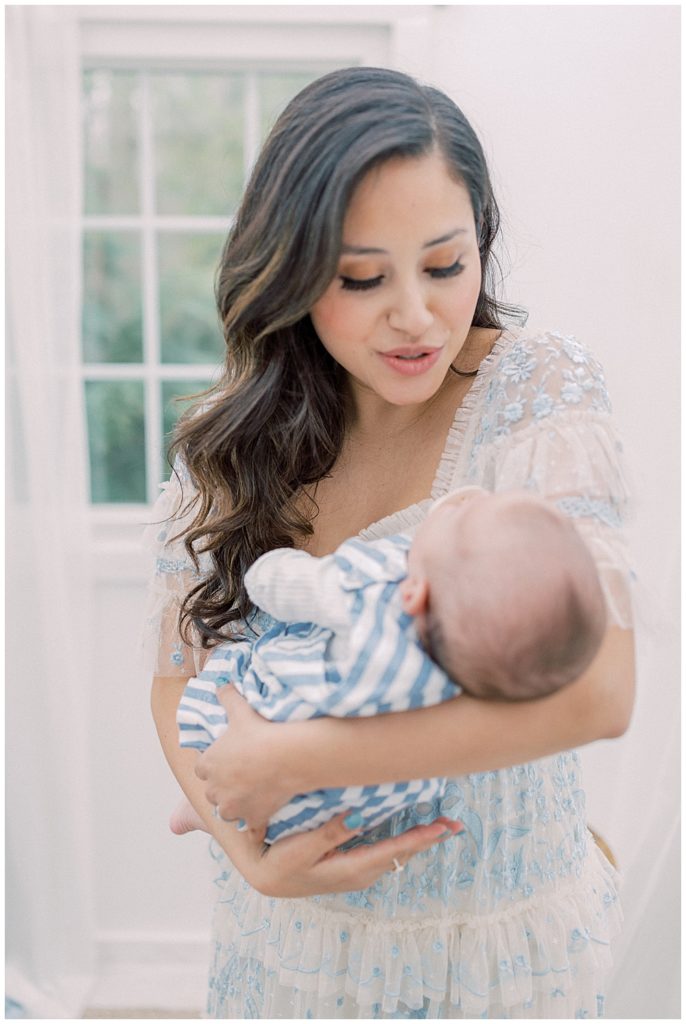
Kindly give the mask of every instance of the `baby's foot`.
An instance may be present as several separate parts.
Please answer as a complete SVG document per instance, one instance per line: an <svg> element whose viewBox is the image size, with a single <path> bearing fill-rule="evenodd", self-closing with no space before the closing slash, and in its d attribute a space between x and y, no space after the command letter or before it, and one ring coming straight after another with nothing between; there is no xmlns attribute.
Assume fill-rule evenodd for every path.
<svg viewBox="0 0 686 1024"><path fill-rule="evenodd" d="M179 803L170 816L169 825L172 832L177 835L182 835L195 830L200 830L207 831L205 824L189 802L184 800Z"/></svg>

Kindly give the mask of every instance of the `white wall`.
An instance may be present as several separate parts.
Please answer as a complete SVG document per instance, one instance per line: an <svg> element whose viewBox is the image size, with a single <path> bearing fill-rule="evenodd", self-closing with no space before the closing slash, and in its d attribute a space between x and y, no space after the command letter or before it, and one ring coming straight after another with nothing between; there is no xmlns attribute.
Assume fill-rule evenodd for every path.
<svg viewBox="0 0 686 1024"><path fill-rule="evenodd" d="M506 297L527 307L535 324L571 331L590 344L604 364L637 504L631 534L637 583L638 695L633 725L623 740L595 745L584 752L589 820L609 841L624 873L627 926L608 1015L619 1017L678 1016L679 937L678 858L679 768L679 484L680 280L678 103L680 12L677 6L444 6L435 13L433 81L452 95L471 120L490 155L511 269ZM657 875L664 884L654 895L654 913L645 901ZM640 956L630 945L640 928L647 940Z"/></svg>
<svg viewBox="0 0 686 1024"><path fill-rule="evenodd" d="M511 265L506 296L532 310L531 323L570 330L592 346L604 362L639 504L633 531L641 611L639 697L634 725L627 737L588 752L589 815L594 826L607 837L628 875L628 897L640 898L639 877L664 841L664 824L678 816L677 761L666 723L678 721L677 557L678 547L677 435L678 417L678 78L679 8L660 6L451 6L428 7L416 16L416 47L411 33L402 39L402 66L447 90L470 117L490 155ZM114 583L101 578L96 585L96 634L112 643L92 686L91 753L96 862L97 923L105 972L95 1001L143 1002L200 1005L211 898L211 872L204 839L194 836L177 839L166 832L166 816L176 792L159 752L147 708L148 684L137 667L133 644L122 649L121 636L135 637L143 605L139 564ZM670 995L659 997L648 972L649 957L631 967L636 992L628 1008L619 1001L609 1008L612 1016L676 1016L676 902L662 892L663 906L652 948L658 951ZM676 885L674 847L669 847L664 864ZM341 17L354 18L355 8L346 7Z"/></svg>
<svg viewBox="0 0 686 1024"><path fill-rule="evenodd" d="M199 1007L203 1005L214 873L206 835L172 836L167 827L167 818L181 794L163 760L149 709L149 682L141 673L136 645L143 613L144 589L139 573L115 581L105 574L95 582L94 635L112 639L111 656L102 658L91 688L91 758L95 851L95 910L101 981L91 1001L106 1006ZM118 644L115 636L131 638L127 645Z"/></svg>

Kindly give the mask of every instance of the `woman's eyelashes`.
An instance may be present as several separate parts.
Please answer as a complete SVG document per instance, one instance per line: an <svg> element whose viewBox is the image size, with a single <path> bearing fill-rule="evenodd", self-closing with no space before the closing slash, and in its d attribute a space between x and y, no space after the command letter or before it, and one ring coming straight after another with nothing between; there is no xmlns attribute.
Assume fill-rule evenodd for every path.
<svg viewBox="0 0 686 1024"><path fill-rule="evenodd" d="M459 260L447 267L430 268L427 272L434 278L438 278L438 279L456 276L464 269L464 265Z"/></svg>
<svg viewBox="0 0 686 1024"><path fill-rule="evenodd" d="M371 278L365 278L361 279L340 275L342 287L347 290L356 290L361 291L376 288L384 281L384 275L382 274ZM446 267L427 268L426 273L434 279L443 279L456 276L464 269L464 265L458 260Z"/></svg>
<svg viewBox="0 0 686 1024"><path fill-rule="evenodd" d="M343 289L354 290L365 290L373 288L379 285L383 280L383 274L376 277L365 279L359 279L343 276L340 277Z"/></svg>

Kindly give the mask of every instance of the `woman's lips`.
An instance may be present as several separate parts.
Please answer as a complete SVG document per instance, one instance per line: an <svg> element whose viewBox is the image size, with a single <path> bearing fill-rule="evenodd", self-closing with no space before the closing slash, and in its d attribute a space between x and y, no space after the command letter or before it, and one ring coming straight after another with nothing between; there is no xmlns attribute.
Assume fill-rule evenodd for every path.
<svg viewBox="0 0 686 1024"><path fill-rule="evenodd" d="M413 376L425 372L435 365L440 357L443 346L427 348L413 346L393 349L387 352L378 353L385 364L399 374L407 376Z"/></svg>

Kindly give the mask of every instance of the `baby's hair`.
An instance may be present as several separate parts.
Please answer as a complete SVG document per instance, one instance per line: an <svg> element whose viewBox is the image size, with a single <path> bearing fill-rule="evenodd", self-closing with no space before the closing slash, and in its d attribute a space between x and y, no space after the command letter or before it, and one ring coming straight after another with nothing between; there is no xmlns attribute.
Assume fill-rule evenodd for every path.
<svg viewBox="0 0 686 1024"><path fill-rule="evenodd" d="M595 657L606 629L605 599L591 554L571 522L540 501L525 498L502 509L500 528L485 535L472 525L468 535L455 538L454 558L444 558L431 577L429 606L425 623L425 641L431 655L459 685L476 697L522 699L545 696L579 677Z"/></svg>

